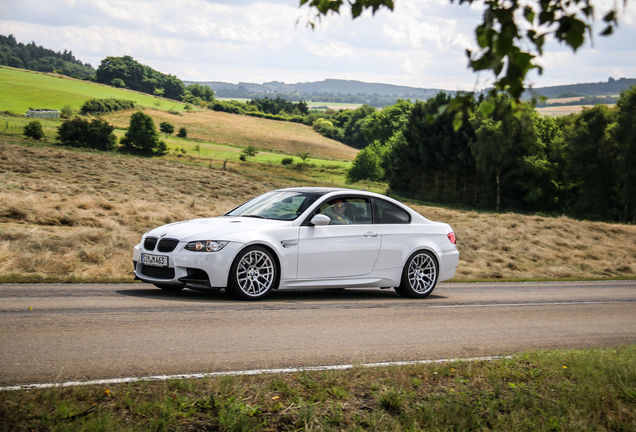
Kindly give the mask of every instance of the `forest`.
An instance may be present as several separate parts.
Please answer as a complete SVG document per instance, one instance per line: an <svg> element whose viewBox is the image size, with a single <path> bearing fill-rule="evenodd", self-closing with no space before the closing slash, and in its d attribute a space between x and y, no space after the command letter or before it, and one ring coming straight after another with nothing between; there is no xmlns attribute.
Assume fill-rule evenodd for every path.
<svg viewBox="0 0 636 432"><path fill-rule="evenodd" d="M621 93L614 108L601 104L585 109L582 113L552 118L540 115L531 103L518 102L503 95L491 96L481 95L472 101L471 116L463 121L458 129L454 113L439 114L456 99L466 95L441 93L425 101L402 100L381 110L365 105L355 109L300 112L300 108L280 98L245 102L217 101L210 107L215 110L307 124L322 135L361 150L348 174L348 182L378 181L387 183L391 191L407 197L429 202L492 210L552 214L565 214L575 217L596 220L636 222L636 179L634 174L636 165L636 86ZM269 107L266 114L261 110L263 106Z"/></svg>
<svg viewBox="0 0 636 432"><path fill-rule="evenodd" d="M95 71L89 63L83 63L74 57L72 51L57 52L40 46L36 46L34 42L25 45L17 41L13 35L5 36L0 34L0 65L43 72L54 72L71 77L83 79L82 78L94 75Z"/></svg>
<svg viewBox="0 0 636 432"><path fill-rule="evenodd" d="M454 115L439 115L440 108L450 103L453 97L443 93L425 102L402 101L381 111L372 112L361 121L360 130L369 144L358 154L348 175L349 181L375 180L386 181L392 191L425 201L494 210L568 215L584 219L636 222L636 86L621 94L615 108L597 105L580 113L554 118L542 116L528 103L511 110L509 106L515 102L501 95L491 98L482 98L473 102L473 115L456 130L453 123Z"/></svg>

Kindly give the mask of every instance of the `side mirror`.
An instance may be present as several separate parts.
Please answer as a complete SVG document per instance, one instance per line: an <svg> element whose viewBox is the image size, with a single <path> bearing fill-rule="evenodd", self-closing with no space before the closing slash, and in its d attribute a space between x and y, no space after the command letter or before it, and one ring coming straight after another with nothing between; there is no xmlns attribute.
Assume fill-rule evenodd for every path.
<svg viewBox="0 0 636 432"><path fill-rule="evenodd" d="M312 225L317 226L325 226L330 224L331 220L329 217L323 214L317 214L310 221Z"/></svg>

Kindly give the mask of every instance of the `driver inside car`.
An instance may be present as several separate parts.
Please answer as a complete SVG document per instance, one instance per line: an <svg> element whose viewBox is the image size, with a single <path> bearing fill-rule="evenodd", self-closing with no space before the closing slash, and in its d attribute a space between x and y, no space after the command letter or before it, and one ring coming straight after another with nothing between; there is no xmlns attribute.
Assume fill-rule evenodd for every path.
<svg viewBox="0 0 636 432"><path fill-rule="evenodd" d="M330 225L343 224L351 224L352 220L348 217L345 214L346 207L347 203L341 199L337 199L330 203L330 206L322 213L328 216L331 220Z"/></svg>

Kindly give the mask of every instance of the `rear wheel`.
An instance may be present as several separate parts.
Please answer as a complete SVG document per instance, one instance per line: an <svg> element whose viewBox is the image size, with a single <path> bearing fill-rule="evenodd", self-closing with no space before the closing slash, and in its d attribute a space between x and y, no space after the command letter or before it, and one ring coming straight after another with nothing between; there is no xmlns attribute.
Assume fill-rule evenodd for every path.
<svg viewBox="0 0 636 432"><path fill-rule="evenodd" d="M439 267L436 259L432 253L427 251L418 251L408 259L403 271L400 287L395 287L395 291L402 297L415 298L424 298L431 294L435 287L438 279Z"/></svg>
<svg viewBox="0 0 636 432"><path fill-rule="evenodd" d="M231 268L228 286L228 292L236 298L244 300L259 300L267 296L278 283L278 272L275 261L271 253L266 249L260 246L252 246L243 250L236 258Z"/></svg>

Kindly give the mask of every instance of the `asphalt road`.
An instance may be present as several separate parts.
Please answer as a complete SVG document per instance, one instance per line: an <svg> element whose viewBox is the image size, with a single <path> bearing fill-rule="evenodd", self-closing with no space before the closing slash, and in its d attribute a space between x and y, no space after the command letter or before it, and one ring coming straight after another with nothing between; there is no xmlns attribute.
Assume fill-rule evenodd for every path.
<svg viewBox="0 0 636 432"><path fill-rule="evenodd" d="M370 289L291 291L275 292L262 302L241 302L232 300L224 293L203 293L186 290L178 293L165 293L149 285L98 285L16 284L0 285L0 385L60 382L75 380L272 368L507 354L537 348L605 347L636 343L636 281L598 282L459 284L440 284L429 298L422 300L401 299L391 290Z"/></svg>

